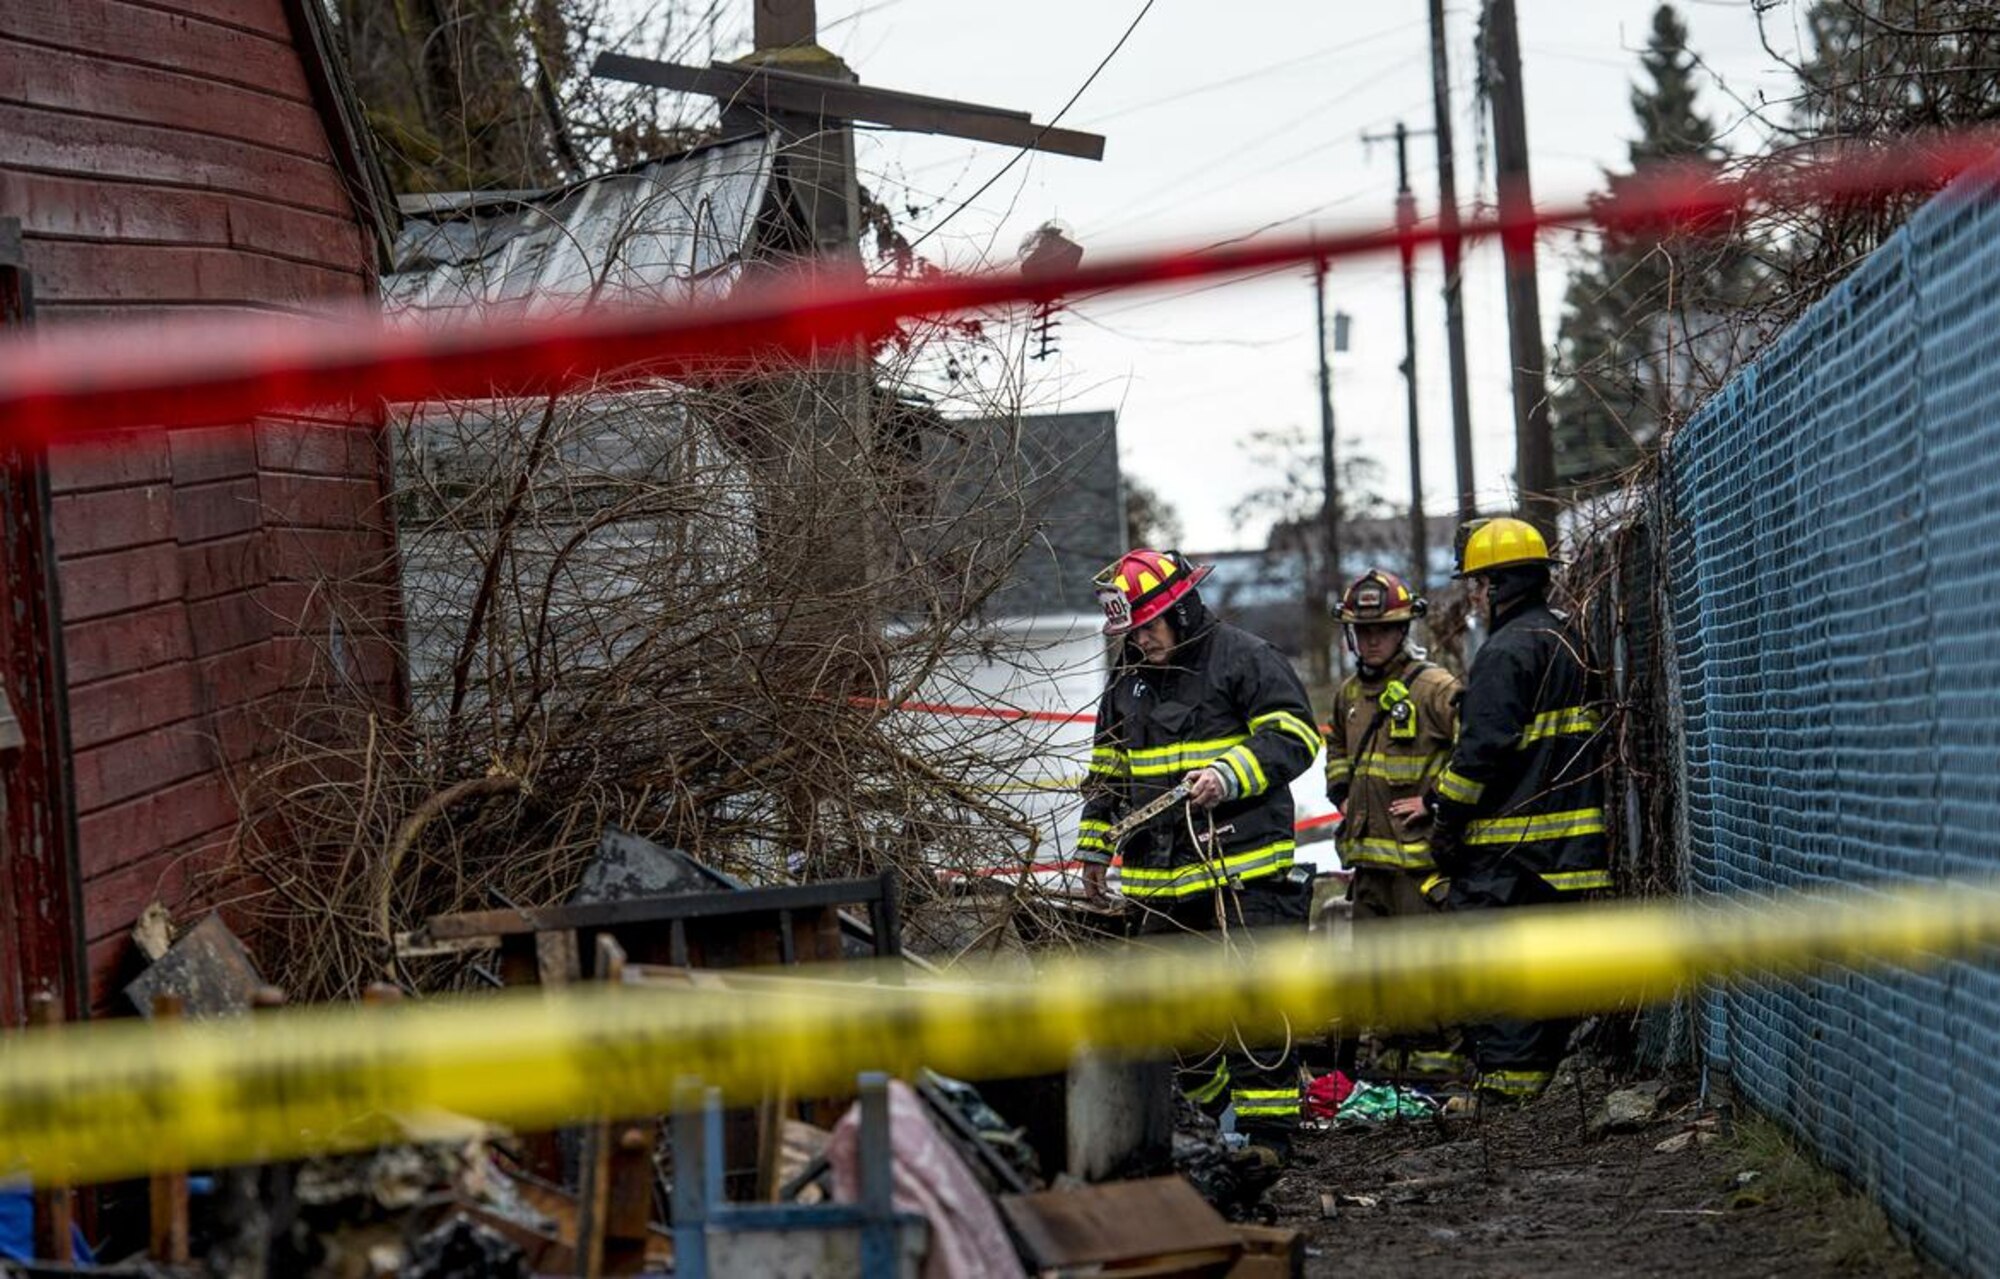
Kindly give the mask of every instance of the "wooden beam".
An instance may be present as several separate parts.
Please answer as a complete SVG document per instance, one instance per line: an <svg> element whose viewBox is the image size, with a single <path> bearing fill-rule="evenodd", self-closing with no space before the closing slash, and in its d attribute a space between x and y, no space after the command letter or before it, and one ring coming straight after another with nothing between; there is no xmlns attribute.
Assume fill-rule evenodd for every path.
<svg viewBox="0 0 2000 1279"><path fill-rule="evenodd" d="M717 64L700 68L603 52L592 66L593 76L714 97L726 105L833 119L866 121L906 131L938 134L1094 160L1103 158L1103 136L1035 124L1027 113L858 85L767 68Z"/></svg>
<svg viewBox="0 0 2000 1279"><path fill-rule="evenodd" d="M907 103L1026 123L1031 122L1030 112L872 87L774 66L747 66L722 62L712 62L705 70L710 74L739 79L753 76L772 85L812 91L833 87L848 89L863 94L873 94Z"/></svg>
<svg viewBox="0 0 2000 1279"><path fill-rule="evenodd" d="M439 941L477 937L520 935L555 930L604 929L792 910L824 909L842 906L864 906L881 900L885 891L883 878L877 877L743 890L535 908L513 908L435 916L421 930L428 940Z"/></svg>

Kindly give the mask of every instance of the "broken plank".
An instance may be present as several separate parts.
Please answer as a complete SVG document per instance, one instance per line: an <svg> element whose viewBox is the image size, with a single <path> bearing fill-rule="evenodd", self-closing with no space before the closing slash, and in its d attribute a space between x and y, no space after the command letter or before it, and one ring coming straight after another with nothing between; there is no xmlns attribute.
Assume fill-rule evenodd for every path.
<svg viewBox="0 0 2000 1279"><path fill-rule="evenodd" d="M566 929L603 929L689 919L713 918L866 903L880 899L884 889L880 877L744 890L559 906L512 908L434 916L420 932L428 943L477 937L496 937Z"/></svg>
<svg viewBox="0 0 2000 1279"><path fill-rule="evenodd" d="M1035 1265L1050 1268L1119 1263L1131 1264L1202 1257L1225 1263L1240 1255L1244 1245L1234 1230L1185 1179L1175 1176L1024 1195L1002 1196L998 1205Z"/></svg>

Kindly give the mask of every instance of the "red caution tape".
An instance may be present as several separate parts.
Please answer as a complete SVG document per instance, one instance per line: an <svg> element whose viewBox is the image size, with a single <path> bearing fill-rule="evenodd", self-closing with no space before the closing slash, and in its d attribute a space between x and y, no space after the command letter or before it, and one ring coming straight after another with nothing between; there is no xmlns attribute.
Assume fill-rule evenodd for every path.
<svg viewBox="0 0 2000 1279"><path fill-rule="evenodd" d="M1237 275L1290 264L1417 250L1441 239L1434 221L1104 260L1057 278L1026 279L1015 273L949 276L893 287L822 283L740 292L725 303L697 308L603 309L565 318L526 317L428 330L394 326L373 316L336 321L233 318L189 323L163 340L157 332L98 327L12 339L0 348L0 441L24 443L133 426L242 422L264 413L311 406L549 394L608 378L728 376L777 355L802 357L884 340L904 321L1091 293ZM1996 154L1994 133L1899 139L1860 155L1727 181L1699 169L1664 169L1620 183L1616 196L1544 208L1508 219L1482 213L1462 221L1462 238L1520 237L1550 225L1584 223L1629 233L1710 232L1768 208L1834 204L1890 193L1929 190Z"/></svg>

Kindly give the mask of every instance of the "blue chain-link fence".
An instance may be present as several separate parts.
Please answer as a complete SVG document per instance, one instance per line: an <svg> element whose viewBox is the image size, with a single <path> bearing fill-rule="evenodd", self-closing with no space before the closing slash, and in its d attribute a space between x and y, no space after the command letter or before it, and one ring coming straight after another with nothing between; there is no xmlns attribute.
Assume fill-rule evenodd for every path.
<svg viewBox="0 0 2000 1279"><path fill-rule="evenodd" d="M2000 200L1992 179L1964 183L1936 200L1729 385L1671 442L1667 462L1674 685L1680 704L1687 879L1694 893L1756 893L1829 885L1904 882L2000 872ZM1967 962L1908 976L1837 972L1796 984L1717 993L1704 1001L1701 1035L1707 1061L1758 1107L1780 1117L1875 1197L1927 1252L1958 1269L2000 1275L2000 962Z"/></svg>

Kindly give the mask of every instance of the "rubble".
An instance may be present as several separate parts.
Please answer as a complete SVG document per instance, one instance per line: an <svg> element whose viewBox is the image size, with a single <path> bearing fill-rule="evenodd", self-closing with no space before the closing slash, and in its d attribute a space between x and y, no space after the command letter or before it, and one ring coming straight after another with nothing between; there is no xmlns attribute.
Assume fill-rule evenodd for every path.
<svg viewBox="0 0 2000 1279"><path fill-rule="evenodd" d="M211 913L160 953L152 964L123 990L126 997L141 1016L152 1016L157 998L163 994L178 997L187 1016L202 1017L245 1013L250 1009L264 980L242 943L216 914ZM142 953L150 953L171 930L165 911L148 908L134 932Z"/></svg>
<svg viewBox="0 0 2000 1279"><path fill-rule="evenodd" d="M1614 1133L1634 1131L1652 1123L1660 1112L1666 1088L1663 1081L1649 1081L1610 1093L1590 1123L1589 1130L1593 1137Z"/></svg>

